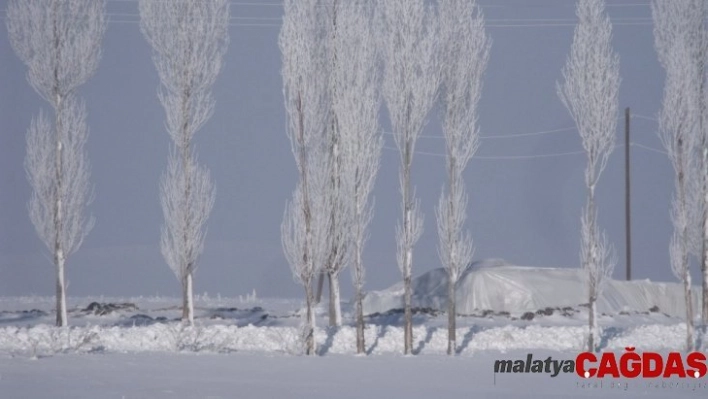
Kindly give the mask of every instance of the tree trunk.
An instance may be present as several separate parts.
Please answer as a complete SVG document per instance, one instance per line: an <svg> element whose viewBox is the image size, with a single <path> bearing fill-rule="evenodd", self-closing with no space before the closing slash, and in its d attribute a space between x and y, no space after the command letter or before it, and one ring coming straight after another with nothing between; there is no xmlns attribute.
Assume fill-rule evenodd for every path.
<svg viewBox="0 0 708 399"><path fill-rule="evenodd" d="M704 330L708 330L708 266L704 263L702 271L702 318Z"/></svg>
<svg viewBox="0 0 708 399"><path fill-rule="evenodd" d="M183 305L182 320L183 324L191 326L194 324L194 317L193 294L193 281L192 274L188 273L184 278L183 285Z"/></svg>
<svg viewBox="0 0 708 399"><path fill-rule="evenodd" d="M705 135L703 139L702 160L703 184L702 188L703 192L703 203L702 226L702 252L701 256L702 286L701 317L704 330L708 330L708 142L707 144Z"/></svg>
<svg viewBox="0 0 708 399"><path fill-rule="evenodd" d="M451 355L455 354L456 348L456 310L455 287L455 283L449 276L448 283L448 343L447 354Z"/></svg>
<svg viewBox="0 0 708 399"><path fill-rule="evenodd" d="M66 306L65 260L65 255L62 240L62 233L64 220L62 195L64 190L63 187L63 146L62 142L63 132L63 123L62 118L63 100L61 95L57 94L55 98L56 106L55 110L56 128L55 175L55 196L53 226L55 230L54 245L55 264L57 269L57 285L56 289L57 315L56 322L57 326L67 326L68 322ZM55 71L55 79L58 79Z"/></svg>
<svg viewBox="0 0 708 399"><path fill-rule="evenodd" d="M328 278L329 292L329 325L332 327L338 327L342 324L340 292L340 287L339 282L338 275L331 273L327 273Z"/></svg>
<svg viewBox="0 0 708 399"><path fill-rule="evenodd" d="M708 209L704 209L703 220L703 240L701 270L702 290L701 311L702 329L704 334L708 333ZM708 207L708 190L704 189L704 207ZM704 155L706 155L706 149L704 149ZM706 161L704 156L704 163Z"/></svg>
<svg viewBox="0 0 708 399"><path fill-rule="evenodd" d="M587 279L589 300L588 303L588 352L595 352L596 348L596 335L597 331L596 310L596 302L598 294L600 290L600 285L604 283L601 279L604 277L601 268L607 267L602 262L606 259L598 259L597 254L597 250L599 238L596 234L596 225L597 221L596 217L595 198L595 175L592 173L589 180L590 184L588 188L588 202L587 207L588 219L590 224L589 231L589 237L591 249L587 259L585 274Z"/></svg>
<svg viewBox="0 0 708 399"><path fill-rule="evenodd" d="M404 326L404 355L412 354L413 341L412 332L412 320L411 297L412 292L411 285L411 275L404 276L404 319L405 317Z"/></svg>
<svg viewBox="0 0 708 399"><path fill-rule="evenodd" d="M704 209L703 220L703 241L701 269L702 290L701 313L701 317L704 331L708 333L708 209ZM704 207L708 208L708 190L704 187ZM707 162L704 155L704 162ZM704 154L706 153L706 149L704 149Z"/></svg>
<svg viewBox="0 0 708 399"><path fill-rule="evenodd" d="M595 297L591 295L589 299L589 312L588 325L589 329L588 340L588 352L595 352L596 348L595 347L595 336L597 332L596 313L596 301Z"/></svg>
<svg viewBox="0 0 708 399"><path fill-rule="evenodd" d="M412 160L413 148L412 141L407 134L403 152L403 158L401 179L402 183L403 217L402 236L403 264L402 270L404 285L404 355L412 354L412 316L411 301L412 289L411 285L412 263L413 239L413 217L414 205L413 198L410 186L410 172Z"/></svg>
<svg viewBox="0 0 708 399"><path fill-rule="evenodd" d="M694 347L694 339L693 306L691 287L691 279L687 269L686 270L685 275L683 279L685 296L686 316L687 333L686 340L686 351L689 352L693 351Z"/></svg>
<svg viewBox="0 0 708 399"><path fill-rule="evenodd" d="M187 278L185 275L182 279L182 314L181 319L183 324L185 324L188 320L188 309L187 286Z"/></svg>
<svg viewBox="0 0 708 399"><path fill-rule="evenodd" d="M63 327L68 325L68 321L66 301L65 267L65 263L61 253L57 255L58 260L56 267L57 272L56 291L56 326Z"/></svg>
<svg viewBox="0 0 708 399"><path fill-rule="evenodd" d="M361 287L357 287L356 298L356 334L357 353L360 354L365 353L364 319L363 314L363 305L362 301L363 297Z"/></svg>
<svg viewBox="0 0 708 399"><path fill-rule="evenodd" d="M315 355L314 330L315 322L314 324L313 299L313 293L312 288L310 283L305 284L306 308L306 324L304 333L305 353L307 355Z"/></svg>
<svg viewBox="0 0 708 399"><path fill-rule="evenodd" d="M321 301L322 294L324 286L324 281L325 273L323 270L322 272L318 274L318 279L316 295L315 297L314 304L319 304Z"/></svg>

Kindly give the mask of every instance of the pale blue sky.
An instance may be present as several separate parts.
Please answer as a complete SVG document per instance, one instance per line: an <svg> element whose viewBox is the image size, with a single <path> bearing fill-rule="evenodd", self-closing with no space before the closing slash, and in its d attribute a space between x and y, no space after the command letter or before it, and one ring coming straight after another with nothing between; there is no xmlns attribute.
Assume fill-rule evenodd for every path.
<svg viewBox="0 0 708 399"><path fill-rule="evenodd" d="M280 227L284 205L297 181L286 133L277 41L282 7L273 0L232 0L231 42L214 91L217 102L214 116L195 137L201 161L210 168L217 187L216 204L210 220L204 255L195 279L195 292L233 296L256 290L260 296L300 297L302 289L294 283L281 250ZM97 225L68 264L69 295L179 295L179 285L158 251L162 217L158 194L159 178L166 164L169 138L163 127L163 113L156 96L158 82L149 47L139 31L136 0L106 0L110 20L104 41L103 57L96 75L79 92L88 104L90 135L88 146L96 197L91 209ZM499 159L506 156L567 153L582 150L576 130L563 131L533 136L484 140L465 174L470 196L468 225L476 242L476 258L503 258L520 265L578 267L580 213L585 197L583 182L584 155L523 159ZM481 0L493 43L479 110L482 136L495 136L563 129L574 125L556 94L555 85L571 43L574 24L574 2L567 0ZM26 202L31 192L23 170L24 135L32 117L47 106L25 81L25 67L13 53L4 28L0 30L0 295L54 294L54 272L43 247L27 217ZM669 205L673 186L672 171L665 155L632 147L634 277L674 282L668 263ZM654 51L648 0L609 0L608 10L614 25L614 46L620 56L622 83L620 94L621 107L630 106L635 114L654 117L660 106L664 75ZM375 192L376 208L365 256L369 289L380 289L398 281L400 275L396 265L394 231L399 211L396 152L384 150ZM434 209L444 179L443 158L425 153L442 154L442 139L421 137L412 173L425 217L425 231L414 252L414 275L439 266ZM615 276L624 277L624 200L623 147L616 148L598 188L600 221L617 249L619 262ZM653 119L633 118L633 142L661 149ZM440 136L440 124L434 109L424 135ZM342 274L345 297L351 293L349 274ZM618 122L618 139L623 139L623 121ZM385 109L382 113L383 128L389 130ZM6 0L2 0L0 16L4 21ZM386 137L387 147L394 147L390 136Z"/></svg>

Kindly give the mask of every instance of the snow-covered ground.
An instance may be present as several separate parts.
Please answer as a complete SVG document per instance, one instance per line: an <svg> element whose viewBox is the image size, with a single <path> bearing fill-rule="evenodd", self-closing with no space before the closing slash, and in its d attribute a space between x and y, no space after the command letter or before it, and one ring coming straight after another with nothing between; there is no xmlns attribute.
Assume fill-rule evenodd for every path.
<svg viewBox="0 0 708 399"><path fill-rule="evenodd" d="M628 398L706 397L708 388L698 380L604 380L601 386L585 386L583 380L574 375L502 374L493 375L493 363L500 355L495 352L485 352L472 357L415 356L407 357L390 355L361 357L336 355L312 358L300 356L266 355L243 353L226 355L210 354L119 354L69 355L38 359L0 357L0 393L2 398L127 398L306 398L310 399L351 398L518 398L590 398L605 397ZM541 351L538 356L570 357L571 354ZM511 358L525 357L526 352L514 352L503 356Z"/></svg>
<svg viewBox="0 0 708 399"><path fill-rule="evenodd" d="M177 298L69 298L70 328L54 328L53 297L26 297L22 298L0 298L0 398L104 398L182 398L205 397L217 398L330 397L406 397L410 398L449 397L516 397L520 393L534 392L535 397L590 397L607 396L635 397L704 396L708 393L707 378L668 385L672 380L658 380L659 387L648 385L649 381L617 380L628 385L613 387L609 378L599 387L582 387L584 381L573 374L557 376L493 374L494 360L522 358L531 352L535 356L573 359L582 349L586 311L584 307L546 308L520 315L483 309L458 318L458 357L446 357L446 315L431 309L419 309L414 318L414 348L417 356L402 357L402 314L397 310L367 316L366 345L370 356L356 356L350 305L344 304L344 326L338 329L326 328L326 306L317 307L318 327L316 337L320 357L299 356L298 336L301 306L300 300L209 298L196 298L196 327L186 328L179 323L180 310ZM679 351L684 343L685 326L679 318L659 312L631 312L601 316L603 350L621 352L625 346L635 346L641 351Z"/></svg>
<svg viewBox="0 0 708 399"><path fill-rule="evenodd" d="M228 353L241 351L289 354L299 354L300 301L294 300L272 299L252 301L221 298L197 298L196 303L196 326L184 328L180 322L179 300L166 298L69 298L71 327L60 329L54 327L53 298L31 297L27 298L0 298L0 353L29 357L43 357L61 353L186 352ZM585 307L548 308L516 316L505 312L479 311L470 315L458 317L458 353L464 356L473 356L480 351L493 350L505 351L520 349L582 350L587 315ZM636 346L645 350L669 350L683 348L685 324L678 318L659 312L624 312L620 314L600 316L599 322L604 331L601 346L608 350L621 350L626 346ZM402 312L395 311L367 316L366 342L370 354L399 354L402 349ZM430 309L419 309L414 318L415 351L420 354L444 354L446 350L446 315ZM316 340L321 354L355 354L355 337L350 306L344 305L345 325L337 329L326 327L325 308L322 304L317 309L319 327L316 331Z"/></svg>

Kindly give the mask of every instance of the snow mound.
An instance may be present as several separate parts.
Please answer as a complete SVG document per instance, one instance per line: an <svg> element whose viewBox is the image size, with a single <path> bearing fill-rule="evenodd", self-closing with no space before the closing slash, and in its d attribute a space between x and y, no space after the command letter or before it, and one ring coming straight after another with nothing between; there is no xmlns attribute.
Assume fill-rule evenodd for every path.
<svg viewBox="0 0 708 399"><path fill-rule="evenodd" d="M588 303L585 285L583 281L584 271L578 268L547 268L515 266L498 259L473 262L462 274L455 288L458 314L472 314L480 310L504 311L515 314L547 308L566 307L575 307ZM677 283L658 283L647 280L623 281L609 280L597 302L598 312L614 314L624 311L647 311L653 308L672 316L685 317L685 306L682 286ZM445 270L441 268L430 271L412 280L412 307L446 310L448 279ZM387 289L368 293L363 302L364 314L383 313L393 309L403 308L403 283L398 283ZM698 308L700 288L693 289L694 310Z"/></svg>

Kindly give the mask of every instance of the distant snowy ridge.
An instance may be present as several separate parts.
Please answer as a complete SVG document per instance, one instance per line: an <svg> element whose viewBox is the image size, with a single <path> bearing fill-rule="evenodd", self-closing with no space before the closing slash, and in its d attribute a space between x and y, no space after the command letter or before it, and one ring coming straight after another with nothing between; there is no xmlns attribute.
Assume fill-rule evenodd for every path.
<svg viewBox="0 0 708 399"><path fill-rule="evenodd" d="M584 271L579 268L548 268L515 266L498 259L492 259L474 263L464 271L456 287L457 313L462 314L472 314L481 310L503 311L513 314L531 312L549 307L577 307L588 302L586 286L583 282ZM599 313L616 314L622 311L647 311L654 307L671 316L685 317L683 288L679 283L659 283L645 280L622 281L609 279L597 303ZM413 279L413 307L445 310L447 298L447 274L443 268L432 270ZM390 310L403 308L403 286L399 283L384 290L367 293L363 303L365 314L382 313ZM698 309L701 287L693 287L694 309Z"/></svg>

